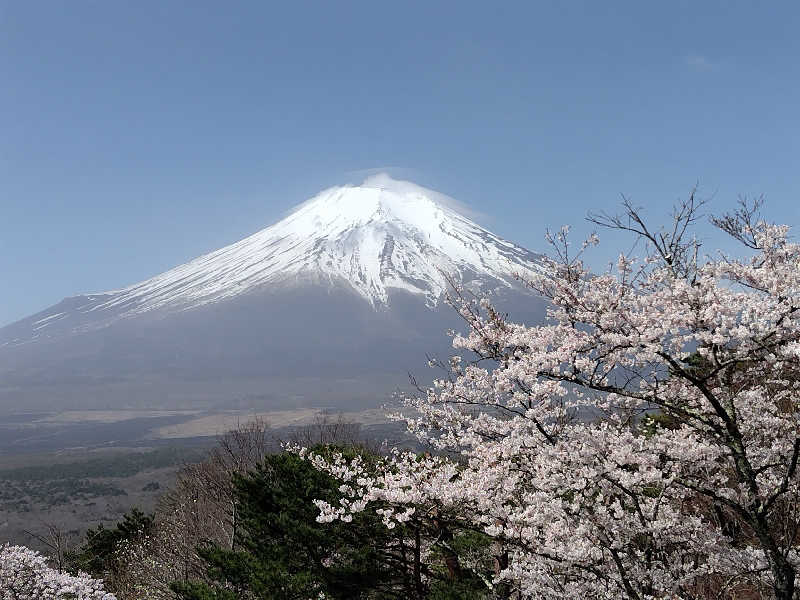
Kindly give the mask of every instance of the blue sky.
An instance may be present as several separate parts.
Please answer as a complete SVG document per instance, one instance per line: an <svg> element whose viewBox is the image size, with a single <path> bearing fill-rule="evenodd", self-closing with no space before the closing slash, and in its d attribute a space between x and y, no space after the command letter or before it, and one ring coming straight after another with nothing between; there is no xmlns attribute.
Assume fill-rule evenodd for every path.
<svg viewBox="0 0 800 600"><path fill-rule="evenodd" d="M657 218L696 183L717 212L732 206L738 196L765 194L770 218L796 225L800 209L800 4L785 2L400 2L173 2L0 2L0 257L0 324L11 322L76 293L123 287L260 229L324 187L361 178L364 171L383 168L449 194L483 214L483 225L534 250L543 250L543 229L571 222L579 235L590 229L582 220L588 210L614 210L623 192ZM613 238L594 253L598 265L617 253Z"/></svg>

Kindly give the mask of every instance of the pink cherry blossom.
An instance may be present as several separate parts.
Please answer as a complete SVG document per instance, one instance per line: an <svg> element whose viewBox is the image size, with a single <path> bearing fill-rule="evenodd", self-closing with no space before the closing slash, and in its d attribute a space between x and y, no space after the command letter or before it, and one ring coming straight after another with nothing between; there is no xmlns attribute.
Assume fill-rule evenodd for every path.
<svg viewBox="0 0 800 600"><path fill-rule="evenodd" d="M446 362L449 373L424 394L406 399L403 418L410 431L435 450L431 455L395 451L375 468L339 456L325 457L298 450L318 467L342 479L344 499L334 506L319 500L320 521L349 518L355 511L376 510L389 528L415 514L443 514L494 537L503 556L494 582L510 582L520 597L542 599L585 598L696 598L707 584L722 593L740 586L783 600L791 599L800 560L794 541L800 530L798 390L800 386L800 246L788 239L788 227L768 224L746 208L715 223L744 243L746 257L699 257L699 242L687 236L699 208L692 198L677 209L673 227L652 233L628 204L628 218L597 218L597 223L631 231L650 245L644 258L621 255L616 267L601 275L590 274L579 255L570 257L566 228L548 237L556 252L549 273L527 283L550 301L546 324L530 326L508 320L486 300L477 301L457 291L453 302L468 326L467 334L454 336L453 347L476 354L476 362ZM593 235L579 252L597 243Z"/></svg>
<svg viewBox="0 0 800 600"><path fill-rule="evenodd" d="M38 553L22 546L12 546L7 544L0 547L0 599L9 600L115 600L115 596L103 590L103 582L92 578L83 573L76 576L56 571L48 566L44 557Z"/></svg>

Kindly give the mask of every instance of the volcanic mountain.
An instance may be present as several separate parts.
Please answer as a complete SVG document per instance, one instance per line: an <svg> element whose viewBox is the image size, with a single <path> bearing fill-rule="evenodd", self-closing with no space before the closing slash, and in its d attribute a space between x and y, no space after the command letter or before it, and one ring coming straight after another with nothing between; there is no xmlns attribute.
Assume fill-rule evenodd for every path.
<svg viewBox="0 0 800 600"><path fill-rule="evenodd" d="M422 371L427 352L448 353L445 330L459 324L454 311L442 302L452 280L476 292L499 294L509 305L524 307L512 316L541 317L543 301L526 293L514 275L529 275L544 268L542 257L495 235L468 219L449 197L381 174L359 185L329 188L296 208L283 220L238 242L124 289L71 297L42 312L0 329L0 413L24 407L89 408L219 406L257 409L296 406L335 406L339 408L378 404L405 379L408 371Z"/></svg>

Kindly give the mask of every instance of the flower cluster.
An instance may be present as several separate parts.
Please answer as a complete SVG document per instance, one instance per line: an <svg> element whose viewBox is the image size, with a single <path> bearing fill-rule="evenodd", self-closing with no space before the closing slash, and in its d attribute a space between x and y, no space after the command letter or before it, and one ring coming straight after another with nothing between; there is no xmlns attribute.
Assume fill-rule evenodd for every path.
<svg viewBox="0 0 800 600"><path fill-rule="evenodd" d="M320 520L344 519L372 506L390 527L417 511L437 511L485 532L497 541L497 582L510 583L524 598L693 598L710 585L718 592L745 585L778 598L791 598L799 561L794 545L798 530L800 426L800 246L787 240L788 229L761 222L747 227L753 256L743 261L724 256L699 265L692 245L650 236L656 251L639 261L622 255L615 269L597 277L563 251L549 273L530 284L550 301L547 323L537 327L510 322L487 302L460 298L456 306L469 326L469 334L453 338L456 349L474 352L480 359L466 365L451 360L451 376L436 383L425 395L406 399L408 428L436 450L435 456L396 452L375 469L337 457L308 456L316 466L342 479L345 498L337 507L319 501ZM566 230L551 239L566 246Z"/></svg>
<svg viewBox="0 0 800 600"><path fill-rule="evenodd" d="M115 600L115 596L103 590L103 582L92 578L85 574L75 576L57 571L49 567L42 555L22 546L6 545L0 546L0 597L4 600Z"/></svg>

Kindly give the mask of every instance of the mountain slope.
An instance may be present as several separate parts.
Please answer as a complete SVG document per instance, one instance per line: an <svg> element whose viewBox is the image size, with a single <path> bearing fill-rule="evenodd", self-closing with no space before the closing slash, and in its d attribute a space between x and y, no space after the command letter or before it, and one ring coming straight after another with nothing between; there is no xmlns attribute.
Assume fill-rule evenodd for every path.
<svg viewBox="0 0 800 600"><path fill-rule="evenodd" d="M376 176L357 186L330 188L299 207L282 221L239 242L204 256L149 280L114 293L100 308L124 305L146 310L163 306L194 306L237 295L260 285L288 283L298 279L346 283L373 305L387 303L389 287L424 295L428 304L436 304L448 285L443 273L493 278L508 283L514 270L527 270L536 258L531 253L492 234L440 202L442 196L413 184L393 180L385 176Z"/></svg>
<svg viewBox="0 0 800 600"><path fill-rule="evenodd" d="M369 179L361 185L330 188L303 204L278 223L229 246L203 256L150 279L120 290L79 296L27 320L26 327L12 326L5 336L0 329L0 343L23 342L73 327L77 330L108 325L118 318L160 309L183 310L245 294L263 286L287 286L309 283L349 287L375 308L388 306L390 288L421 295L429 306L436 306L448 286L448 277L466 283L512 286L515 272L524 274L540 265L540 257L487 231L448 206L449 198L418 186L381 175Z"/></svg>
<svg viewBox="0 0 800 600"><path fill-rule="evenodd" d="M472 289L499 293L515 315L541 317L544 302L531 296L518 284L514 274L529 275L543 268L542 258L485 230L454 208L452 199L413 184L378 175L359 186L332 187L303 204L279 222L243 240L124 289L69 298L47 310L0 329L0 409L49 401L74 407L80 402L103 406L182 405L203 402L225 404L265 389L281 388L268 402L282 402L291 394L301 403L340 402L359 396L372 397L391 390L386 381L404 382L408 370L418 371L427 352L448 353L445 329L459 326L456 314L441 302L452 279ZM344 382L333 391L316 379L313 385L295 383L310 378Z"/></svg>

